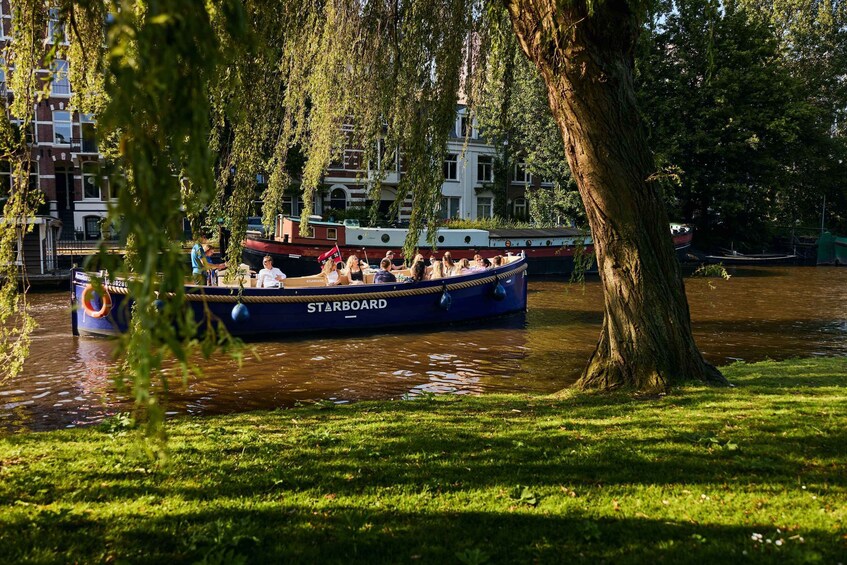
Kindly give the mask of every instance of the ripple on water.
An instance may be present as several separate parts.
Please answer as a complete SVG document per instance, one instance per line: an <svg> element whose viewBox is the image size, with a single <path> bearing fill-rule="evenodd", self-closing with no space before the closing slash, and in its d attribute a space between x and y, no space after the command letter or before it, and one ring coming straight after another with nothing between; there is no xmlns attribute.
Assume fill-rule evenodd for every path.
<svg viewBox="0 0 847 565"><path fill-rule="evenodd" d="M554 279L531 280L528 312L523 316L437 331L373 334L336 338L318 337L249 343L242 365L223 355L204 363L204 376L183 382L178 366L167 367L171 391L166 407L167 414L209 414L284 407L323 399L338 403L367 399L412 398L425 394L481 394L494 391L555 391L575 381L597 341L602 321L601 286L594 280L576 288ZM751 361L813 355L847 355L847 269L750 269L738 273L729 281L717 281L711 286L693 278L686 281L695 337L708 361L721 365L736 359ZM114 369L110 340L71 338L67 292L31 295L32 312L39 324L23 374L0 390L0 427L41 429L90 424L132 408L131 394L118 392L109 373Z"/></svg>

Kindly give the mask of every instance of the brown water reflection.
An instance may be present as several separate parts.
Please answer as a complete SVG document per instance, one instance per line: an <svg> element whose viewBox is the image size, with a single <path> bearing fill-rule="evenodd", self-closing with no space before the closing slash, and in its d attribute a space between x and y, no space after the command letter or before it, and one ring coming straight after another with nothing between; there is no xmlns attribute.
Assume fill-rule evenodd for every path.
<svg viewBox="0 0 847 565"><path fill-rule="evenodd" d="M557 280L532 280L527 315L471 326L441 330L270 341L250 344L241 367L224 356L205 363L205 378L174 384L168 407L171 413L221 413L291 406L296 403L323 400L342 402L364 399L412 397L425 392L461 394L514 391L551 392L574 382L596 342L601 321L601 290L596 280L577 287ZM792 268L738 269L731 280L685 279L697 340L708 360L720 366L738 358L750 361L814 355L847 355L847 268ZM90 423L131 407L128 397L117 393L109 375L112 366L111 345L108 340L71 337L66 292L31 295L39 325L24 376L0 384L0 428L55 428Z"/></svg>

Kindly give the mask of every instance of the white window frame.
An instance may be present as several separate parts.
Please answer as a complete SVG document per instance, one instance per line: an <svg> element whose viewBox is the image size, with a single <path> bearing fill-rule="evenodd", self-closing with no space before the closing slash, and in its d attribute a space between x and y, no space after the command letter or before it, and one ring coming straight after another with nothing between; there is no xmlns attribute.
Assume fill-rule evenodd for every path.
<svg viewBox="0 0 847 565"><path fill-rule="evenodd" d="M477 218L489 218L493 217L493 197L489 196L478 196L477 199Z"/></svg>
<svg viewBox="0 0 847 565"><path fill-rule="evenodd" d="M475 120L471 117L465 114L460 114L456 124L456 133L458 138L477 139L477 130L475 124Z"/></svg>
<svg viewBox="0 0 847 565"><path fill-rule="evenodd" d="M493 182L493 156L489 155L477 155L477 183L480 184ZM483 162L484 160L488 162Z"/></svg>
<svg viewBox="0 0 847 565"><path fill-rule="evenodd" d="M12 174L12 166L10 161L0 161L0 184L0 195L4 194L7 190L9 195L11 195L13 175Z"/></svg>
<svg viewBox="0 0 847 565"><path fill-rule="evenodd" d="M72 93L71 85L69 79L69 64L67 60L61 59L55 59L51 64L52 83L51 84L51 96L60 97L69 97Z"/></svg>
<svg viewBox="0 0 847 565"><path fill-rule="evenodd" d="M53 7L48 10L47 35L45 42L48 44L55 44L56 42L57 28L62 28L62 38L61 45L68 45L67 24L61 19L61 10L57 7Z"/></svg>
<svg viewBox="0 0 847 565"><path fill-rule="evenodd" d="M337 240L337 228L327 228L327 239L330 240Z"/></svg>
<svg viewBox="0 0 847 565"><path fill-rule="evenodd" d="M363 159L362 158L364 151L360 149L345 149L343 155L343 170L359 172L363 171L362 167L361 169ZM357 169L351 164L355 155L358 155L358 159L359 165Z"/></svg>
<svg viewBox="0 0 847 565"><path fill-rule="evenodd" d="M455 196L442 196L439 205L439 215L440 219L445 220L456 218L461 218L461 197Z"/></svg>
<svg viewBox="0 0 847 565"><path fill-rule="evenodd" d="M452 153L447 153L444 162L444 181L458 181L458 154Z"/></svg>
<svg viewBox="0 0 847 565"><path fill-rule="evenodd" d="M532 184L532 175L527 172L525 162L516 162L514 166L514 171L513 182L520 184Z"/></svg>
<svg viewBox="0 0 847 565"><path fill-rule="evenodd" d="M0 178L5 180L0 181L0 186L9 188L9 195L14 185L14 176L12 164L8 161L0 161ZM30 161L29 182L29 189L40 189L40 182L39 163L36 161ZM0 194L2 194L3 190L0 190Z"/></svg>
<svg viewBox="0 0 847 565"><path fill-rule="evenodd" d="M514 198L512 207L513 211L513 215L517 218L523 218L527 217L527 199L522 197Z"/></svg>
<svg viewBox="0 0 847 565"><path fill-rule="evenodd" d="M348 206L349 198L347 191L343 187L339 186L332 186L329 191L329 203L331 208L335 209L332 205L333 201L341 199L333 198L333 193L339 191L343 194L344 198L344 210L346 210Z"/></svg>
<svg viewBox="0 0 847 565"><path fill-rule="evenodd" d="M79 117L80 125L80 151L86 153L99 153L97 146L96 125L96 120L93 114L88 114L80 113ZM94 139L92 141L94 145L94 151L85 151L86 137L84 134L84 124L94 124Z"/></svg>
<svg viewBox="0 0 847 565"><path fill-rule="evenodd" d="M54 110L52 114L53 139L52 141L54 145L70 145L73 134L73 113L67 110ZM66 139L66 141L57 141L57 124L67 125L69 134ZM68 114L68 120L57 120L57 114Z"/></svg>
<svg viewBox="0 0 847 565"><path fill-rule="evenodd" d="M6 29L7 30L11 31L12 20L12 16L10 12L8 14L3 8L3 4L2 0L0 0L0 24L2 24L2 27L0 27L0 39L7 39L12 37L6 33Z"/></svg>
<svg viewBox="0 0 847 565"><path fill-rule="evenodd" d="M82 192L83 200L94 201L102 201L102 188L98 182L99 167L99 163L91 161L86 161L81 164ZM96 196L89 196L87 190L88 186L93 186L96 190Z"/></svg>

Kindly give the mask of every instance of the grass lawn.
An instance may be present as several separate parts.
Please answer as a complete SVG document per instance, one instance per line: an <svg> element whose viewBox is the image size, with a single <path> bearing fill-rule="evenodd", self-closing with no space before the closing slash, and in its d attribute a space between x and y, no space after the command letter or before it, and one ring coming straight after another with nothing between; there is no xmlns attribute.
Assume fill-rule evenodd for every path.
<svg viewBox="0 0 847 565"><path fill-rule="evenodd" d="M115 421L97 428L8 435L0 439L0 558L3 562L406 563L796 563L847 564L847 357L733 365L724 369L736 389L687 387L661 398L565 393L555 397L532 395L426 398L414 401L372 402L171 421L169 464L159 467L142 455L133 435Z"/></svg>

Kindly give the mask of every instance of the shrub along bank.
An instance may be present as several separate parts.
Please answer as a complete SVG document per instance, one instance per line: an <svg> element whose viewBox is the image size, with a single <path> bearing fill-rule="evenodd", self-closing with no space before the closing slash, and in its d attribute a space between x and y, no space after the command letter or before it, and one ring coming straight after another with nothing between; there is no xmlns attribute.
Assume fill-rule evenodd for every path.
<svg viewBox="0 0 847 565"><path fill-rule="evenodd" d="M0 546L6 562L304 562L467 563L563 562L670 563L847 562L847 358L732 365L725 369L736 389L686 387L662 398L566 393L555 397L523 395L425 398L413 401L372 402L203 418L178 418L169 424L170 461L164 466L150 463L119 420L94 428L9 435L0 439Z"/></svg>

